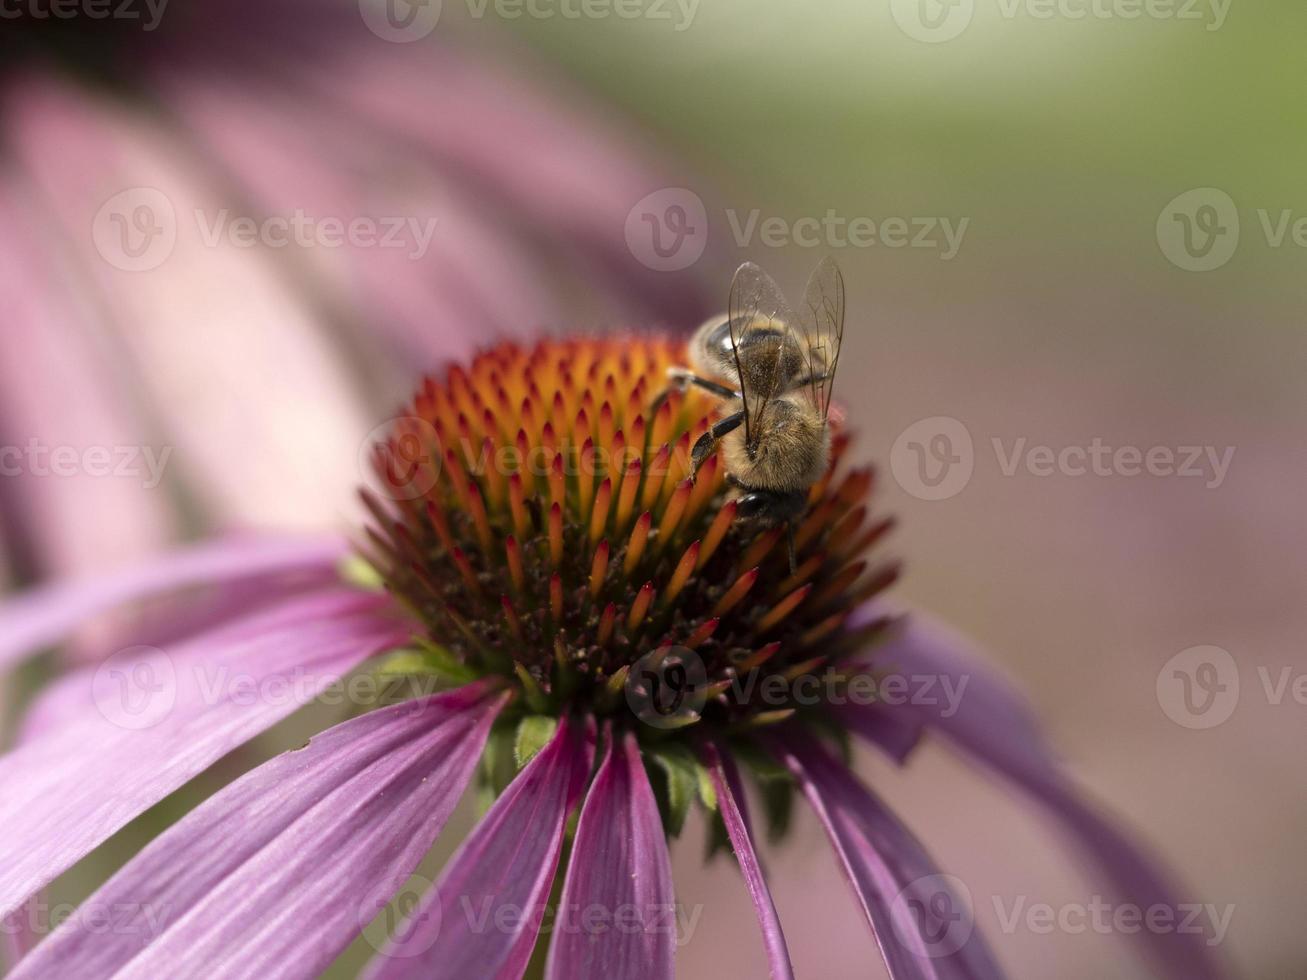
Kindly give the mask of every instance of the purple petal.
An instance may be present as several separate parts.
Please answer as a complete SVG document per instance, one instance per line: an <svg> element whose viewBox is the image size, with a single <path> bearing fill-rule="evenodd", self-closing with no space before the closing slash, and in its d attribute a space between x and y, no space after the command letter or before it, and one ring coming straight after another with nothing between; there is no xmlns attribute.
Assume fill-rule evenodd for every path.
<svg viewBox="0 0 1307 980"><path fill-rule="evenodd" d="M581 731L578 724L564 719L553 739L510 784L448 864L439 881L423 898L418 910L381 954L373 960L366 974L369 980L389 980L419 976L432 980L519 976L530 959L560 853L567 816L581 792L593 758L593 734Z"/></svg>
<svg viewBox="0 0 1307 980"><path fill-rule="evenodd" d="M165 555L135 567L89 579L45 586L19 595L0 605L0 669L26 654L56 642L92 616L128 602L196 586L227 583L283 571L310 571L331 569L346 553L347 543L336 537L262 537L221 539Z"/></svg>
<svg viewBox="0 0 1307 980"><path fill-rule="evenodd" d="M935 677L935 691L954 691L953 696L909 700L897 709L939 732L962 751L976 758L1029 793L1052 815L1099 875L1131 906L1171 908L1177 916L1183 915L1171 877L1082 798L1060 770L1025 700L976 653L964 639L940 624L914 613L872 655L876 668ZM1141 930L1140 937L1169 974L1200 980L1224 975L1207 944L1210 938L1196 931ZM884 609L869 609L863 616L883 615Z"/></svg>
<svg viewBox="0 0 1307 980"><path fill-rule="evenodd" d="M704 745L704 755L717 797L720 811L758 917L770 966L770 976L775 980L792 980L794 975L781 925L765 879L762 867L754 848L746 817L743 811L744 797L740 791L738 778L714 745Z"/></svg>
<svg viewBox="0 0 1307 980"><path fill-rule="evenodd" d="M0 968L7 964L11 969L41 941L42 936L38 924L41 913L42 896L33 896L17 909L0 919ZM12 974L5 973L6 978Z"/></svg>
<svg viewBox="0 0 1307 980"><path fill-rule="evenodd" d="M317 977L410 876L443 827L470 778L504 698L488 697L485 686L475 686L377 710L319 734L303 749L281 755L228 786L158 838L80 906L79 911L21 964L11 977L96 976ZM102 928L105 914L117 915L112 930Z"/></svg>
<svg viewBox="0 0 1307 980"><path fill-rule="evenodd" d="M832 706L831 711L843 726L883 751L898 764L902 765L919 743L924 729L923 723L918 719L880 703L872 703L867 705L851 704Z"/></svg>
<svg viewBox="0 0 1307 980"><path fill-rule="evenodd" d="M356 455L340 448L358 446L374 422L351 372L314 312L318 298L304 295L263 249L242 248L224 233L212 239L208 219L235 220L240 210L222 217L224 192L186 145L179 127L126 102L97 97L63 82L58 76L31 73L5 84L6 161L12 160L47 204L47 220L61 229L86 275L83 288L93 290L112 323L120 349L129 361L138 399L166 407L159 417L163 440L175 447L171 470L192 489L197 504L217 524L314 529L335 520L350 504L359 476ZM139 192L115 200L115 190L146 187L172 248L157 267L127 272L111 251L101 254L90 231L103 206L134 208Z"/></svg>
<svg viewBox="0 0 1307 980"><path fill-rule="evenodd" d="M791 770L824 826L864 910L892 977L896 980L937 980L1002 977L1001 972L974 926L970 911L956 896L920 843L871 792L859 783L849 770L798 729L770 742L783 763Z"/></svg>
<svg viewBox="0 0 1307 980"><path fill-rule="evenodd" d="M616 753L610 737L604 759L584 804L554 928L546 976L552 980L660 980L674 977L675 903L669 855L659 813L635 737L628 733ZM594 909L603 915L596 922Z"/></svg>
<svg viewBox="0 0 1307 980"><path fill-rule="evenodd" d="M411 188L389 204L389 215L408 215L414 223L440 216L429 241L420 244L412 226L406 226L402 248L360 248L348 243L328 257L323 250L307 249L307 259L324 258L323 280L352 285L353 303L375 333L392 342L400 362L425 369L474 351L494 335L519 335L542 324L559 322L561 315L536 263L521 254L521 243L504 234L499 218L474 206L471 197L446 192L444 178ZM297 208L315 214L364 216L376 213L375 188L364 175L383 171L412 150L401 141L390 143L380 132L365 142L334 113L284 87L275 89L251 103L230 80L197 75L184 65L160 76L158 90L184 116L218 161L226 166L268 214L292 214Z"/></svg>
<svg viewBox="0 0 1307 980"><path fill-rule="evenodd" d="M0 358L0 428L7 445L20 448L34 441L48 453L56 447L92 448L114 456L105 469L117 470L121 458L114 447L157 446L157 434L141 416L126 385L120 385L101 313L67 284L77 268L51 232L49 217L32 207L32 193L7 175L0 183L0 295L5 296L5 314L0 320L0 344L12 355ZM80 465L75 472L52 479L45 461L29 460L4 475L0 521L12 521L11 555L26 547L38 573L46 575L82 574L128 561L161 547L176 531L176 519L166 487L145 488L152 476L93 475Z"/></svg>
<svg viewBox="0 0 1307 980"><path fill-rule="evenodd" d="M0 915L4 914L143 812L227 753L306 703L362 660L405 639L409 632L384 613L391 609L385 596L337 590L297 600L194 640L171 653L126 651L122 658L109 658L94 676L96 710L0 757L0 785L5 786L5 808L0 817Z"/></svg>
<svg viewBox="0 0 1307 980"><path fill-rule="evenodd" d="M663 321L678 324L694 323L711 312L716 301L706 290L704 277L683 275L669 289L667 275L644 267L632 256L623 233L630 211L649 193L678 184L648 162L649 155L595 115L576 111L584 95L556 84L553 94L537 65L528 75L502 64L490 66L446 45L435 54L418 50L375 52L360 47L330 66L292 65L288 68L331 103L334 110L348 112L427 151L442 170L460 176L482 197L501 201L505 212L521 216L523 231L545 229L552 235L551 249L570 249L592 268L591 281L616 285L628 311L637 303ZM393 98L395 90L423 91L422 105Z"/></svg>

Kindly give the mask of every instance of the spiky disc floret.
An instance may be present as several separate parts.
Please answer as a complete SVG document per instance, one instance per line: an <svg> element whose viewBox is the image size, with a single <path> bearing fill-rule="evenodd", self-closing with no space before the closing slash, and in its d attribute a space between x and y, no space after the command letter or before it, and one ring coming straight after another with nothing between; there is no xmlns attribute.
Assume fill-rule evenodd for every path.
<svg viewBox="0 0 1307 980"><path fill-rule="evenodd" d="M364 493L375 519L366 550L390 588L421 621L424 641L453 655L463 676L503 675L537 714L581 709L620 720L634 710L625 694L633 664L661 661L672 649L691 651L704 668L705 697L679 725L745 726L783 718L804 705L778 705L764 677L793 678L827 669L865 644L877 625L852 631L845 622L851 611L893 581L896 565L871 563L865 554L891 525L870 515L871 470L840 467L848 437L837 432L826 477L811 489L808 511L796 528L797 569L790 571L783 531L739 524L719 457L713 457L690 479L690 447L711 422L719 403L695 389L675 394L651 413L669 366L684 363L683 343L665 338L546 340L528 349L507 343L479 355L469 368L452 367L443 379L429 378L377 453L378 493Z"/></svg>

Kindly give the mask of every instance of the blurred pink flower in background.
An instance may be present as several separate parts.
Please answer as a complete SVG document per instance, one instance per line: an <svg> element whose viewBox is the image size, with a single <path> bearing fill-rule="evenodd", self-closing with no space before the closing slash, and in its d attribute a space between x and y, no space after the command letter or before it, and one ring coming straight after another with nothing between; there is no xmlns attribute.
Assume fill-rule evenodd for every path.
<svg viewBox="0 0 1307 980"><path fill-rule="evenodd" d="M0 484L5 575L26 579L117 566L206 527L335 525L346 514L358 467L339 447L357 444L417 374L498 337L553 325L588 308L592 323L688 324L712 305L696 273L672 276L647 269L627 251L622 232L631 205L666 183L647 151L570 89L504 47L488 59L459 51L453 43L393 44L372 33L357 3L241 0L169 6L157 22L6 19L0 43L0 290L6 298L0 378L0 443L20 450ZM57 448L107 447L112 462L70 466L71 476L48 477ZM372 219L377 236L323 246L329 228ZM294 244L296 214L325 236ZM246 248L241 225L278 222Z"/></svg>

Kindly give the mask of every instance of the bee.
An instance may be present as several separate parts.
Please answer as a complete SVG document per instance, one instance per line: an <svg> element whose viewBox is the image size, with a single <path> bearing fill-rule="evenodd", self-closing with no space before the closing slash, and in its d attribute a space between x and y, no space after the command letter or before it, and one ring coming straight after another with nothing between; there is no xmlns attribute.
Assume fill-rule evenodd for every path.
<svg viewBox="0 0 1307 980"><path fill-rule="evenodd" d="M694 444L691 454L691 478L720 445L727 478L737 500L737 518L764 527L787 526L790 567L796 566L794 524L805 511L810 488L824 476L829 462L831 394L843 336L845 297L843 277L836 263L828 257L811 274L799 310L791 310L773 279L753 262L740 265L733 278L726 316L714 316L699 327L688 346L689 366L668 369L668 388L660 395L655 408L673 392L696 386L721 399L724 414Z"/></svg>

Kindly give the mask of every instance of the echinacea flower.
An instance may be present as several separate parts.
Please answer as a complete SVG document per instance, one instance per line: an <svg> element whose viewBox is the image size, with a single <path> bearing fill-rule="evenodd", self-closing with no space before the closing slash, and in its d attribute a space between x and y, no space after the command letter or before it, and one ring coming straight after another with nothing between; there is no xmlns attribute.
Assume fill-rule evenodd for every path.
<svg viewBox="0 0 1307 980"><path fill-rule="evenodd" d="M375 912L413 872L473 780L494 803L369 967L369 977L518 977L534 963L550 978L670 978L675 938L657 911L674 905L668 846L692 806L701 806L740 864L774 977L792 976L787 946L758 855L745 787L755 783L777 830L793 797L803 796L822 822L894 978L974 978L1000 975L979 934L950 935L936 867L922 846L848 766L839 746L852 733L904 763L923 734L932 731L1018 788L1059 821L1113 890L1139 904L1175 906L1164 875L1068 786L1021 701L954 638L916 616L894 618L879 603L896 570L872 557L889 524L870 513L871 472L847 466L848 434L836 434L831 465L797 527L794 571L781 532L739 524L718 456L690 480L689 447L714 414L712 399L691 389L650 409L681 343L647 336L498 346L426 383L377 453L378 474L368 498L375 519L360 547L384 592L338 583L299 593L169 647L110 659L111 667L62 679L42 698L60 709L0 764L0 914L7 914L138 814L378 652L380 676L422 678L439 690L366 711L238 778L161 834L17 963L12 976L315 976L359 933L359 905ZM107 603L162 588L172 573L167 567L126 587L20 601L0 614L0 661ZM932 675L965 692L956 704L853 697L891 672ZM1207 949L1192 934L1144 933L1167 976L1217 977ZM314 545L298 557L283 550L250 574L328 568L340 553ZM231 546L175 560L197 577L208 563L232 570ZM109 695L140 694L132 711ZM536 929L552 914L548 940Z"/></svg>

